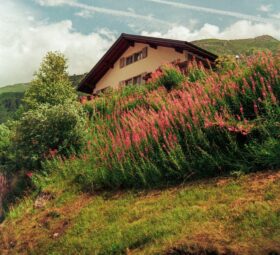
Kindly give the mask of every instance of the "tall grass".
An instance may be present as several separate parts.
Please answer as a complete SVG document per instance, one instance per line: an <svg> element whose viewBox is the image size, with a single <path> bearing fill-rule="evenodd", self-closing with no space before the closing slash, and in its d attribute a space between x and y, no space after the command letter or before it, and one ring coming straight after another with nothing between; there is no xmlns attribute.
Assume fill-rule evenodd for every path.
<svg viewBox="0 0 280 255"><path fill-rule="evenodd" d="M80 183L86 188L94 189L150 186L181 181L190 178L215 176L235 171L241 171L248 172L264 168L280 167L279 153L280 149L279 131L280 109L279 105L280 93L280 58L267 54L259 54L243 60L238 64L226 70L205 70L202 65L191 63L183 80L176 69L170 67L171 71L154 73L149 84L144 86L128 87L100 97L85 106L90 116L88 127L87 148L83 154L69 160L59 159L48 164L48 168L58 168L67 176ZM172 81L183 83L175 86ZM168 86L164 84L167 80Z"/></svg>

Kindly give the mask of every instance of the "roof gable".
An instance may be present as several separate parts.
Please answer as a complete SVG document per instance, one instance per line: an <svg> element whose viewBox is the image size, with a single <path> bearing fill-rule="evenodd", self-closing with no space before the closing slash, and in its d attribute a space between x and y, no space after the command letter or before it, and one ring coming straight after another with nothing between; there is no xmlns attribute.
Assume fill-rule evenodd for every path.
<svg viewBox="0 0 280 255"><path fill-rule="evenodd" d="M213 63L217 57L217 56L197 46L192 44L185 41L175 40L135 35L126 34L122 34L117 40L105 54L92 69L81 82L78 87L78 90L87 93L91 93L95 87L97 83L107 72L123 54L128 48L136 43L141 43L146 44L152 47L157 47L157 46L173 48L180 51L186 50L203 58L207 59Z"/></svg>

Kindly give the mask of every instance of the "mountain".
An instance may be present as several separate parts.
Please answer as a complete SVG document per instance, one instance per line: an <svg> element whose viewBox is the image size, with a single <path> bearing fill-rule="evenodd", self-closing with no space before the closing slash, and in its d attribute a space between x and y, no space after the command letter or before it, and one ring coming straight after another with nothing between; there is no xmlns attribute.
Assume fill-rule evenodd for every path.
<svg viewBox="0 0 280 255"><path fill-rule="evenodd" d="M268 49L274 53L280 50L280 41L272 37L267 35L263 35L258 37L249 39L229 40L209 39L194 41L192 43L198 46L216 54L219 55L229 54L234 55L248 54L248 52L255 50L263 50Z"/></svg>

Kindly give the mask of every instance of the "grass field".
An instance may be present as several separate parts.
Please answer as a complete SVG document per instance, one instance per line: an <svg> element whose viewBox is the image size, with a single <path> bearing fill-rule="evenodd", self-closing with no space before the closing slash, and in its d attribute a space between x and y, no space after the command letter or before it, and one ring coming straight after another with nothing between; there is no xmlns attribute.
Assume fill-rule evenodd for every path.
<svg viewBox="0 0 280 255"><path fill-rule="evenodd" d="M0 246L1 254L100 254L203 254L198 252L203 251L207 254L256 254L277 254L280 250L280 172L276 171L236 177L213 179L209 181L199 181L185 184L175 187L167 187L161 190L102 192L95 194L89 194L81 193L68 183L64 183L59 187L55 185L49 185L44 190L45 194L51 194L51 199L47 200L45 206L41 208L33 207L36 200L36 195L28 196L17 205L11 208L6 221L0 228Z"/></svg>
<svg viewBox="0 0 280 255"><path fill-rule="evenodd" d="M19 84L11 85L3 87L0 87L0 95L6 93L10 93L25 92L25 91L27 88L29 84L30 83L26 83L24 84Z"/></svg>

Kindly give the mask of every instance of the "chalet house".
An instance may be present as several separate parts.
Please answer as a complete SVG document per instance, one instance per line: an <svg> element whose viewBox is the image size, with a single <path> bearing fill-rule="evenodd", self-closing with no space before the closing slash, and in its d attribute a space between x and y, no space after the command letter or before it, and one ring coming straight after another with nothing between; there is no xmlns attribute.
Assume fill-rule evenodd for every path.
<svg viewBox="0 0 280 255"><path fill-rule="evenodd" d="M177 63L181 66L186 66L187 63L194 58L206 65L213 64L217 57L217 56L199 47L185 41L158 38L135 35L122 34L112 46L81 82L78 87L79 91L95 95L105 90L110 87L116 88L121 86L143 84L149 75L163 64L170 63Z"/></svg>

